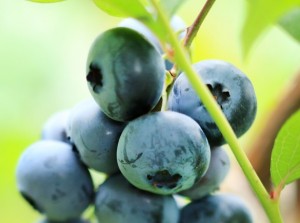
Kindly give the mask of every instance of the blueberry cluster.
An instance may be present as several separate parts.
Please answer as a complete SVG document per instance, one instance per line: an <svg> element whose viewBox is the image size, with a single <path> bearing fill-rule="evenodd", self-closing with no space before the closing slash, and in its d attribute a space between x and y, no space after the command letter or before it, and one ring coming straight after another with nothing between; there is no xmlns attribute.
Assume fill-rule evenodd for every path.
<svg viewBox="0 0 300 223"><path fill-rule="evenodd" d="M230 165L229 157L223 147L225 141L213 120L191 86L183 72L177 78L168 99L167 110L156 111L160 104L165 82L165 71L173 66L171 62L162 60L162 48L157 38L140 22L132 18L123 20L118 27L106 31L98 36L91 47L87 60L86 81L92 98L85 100L68 110L59 112L50 117L43 127L41 139L28 147L20 157L17 168L17 186L23 197L45 217L39 223L85 223L91 221L83 219L83 213L89 205L94 205L96 218L99 223L228 223L248 223L253 222L248 210L242 200L232 195L214 194L228 173ZM254 90L247 76L231 64L217 60L207 60L196 63L194 67L208 87L237 135L240 136L248 130L254 119L256 111L256 100ZM174 17L171 22L180 39L184 34L184 24L179 17ZM108 178L100 185L94 185L90 170L104 173ZM181 209L176 201L175 196L182 196L191 201Z"/></svg>

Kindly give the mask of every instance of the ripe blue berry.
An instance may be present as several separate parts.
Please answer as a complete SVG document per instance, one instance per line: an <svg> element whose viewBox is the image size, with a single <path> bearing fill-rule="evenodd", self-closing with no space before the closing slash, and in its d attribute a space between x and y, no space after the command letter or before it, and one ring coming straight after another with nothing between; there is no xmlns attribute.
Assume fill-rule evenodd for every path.
<svg viewBox="0 0 300 223"><path fill-rule="evenodd" d="M230 168L230 160L225 150L221 147L216 147L218 148L213 148L211 151L211 158L209 166L207 171L203 177L199 180L190 188L186 190L180 192L180 194L188 197L193 200L196 200L201 198L205 196L218 190L220 185L228 173Z"/></svg>
<svg viewBox="0 0 300 223"><path fill-rule="evenodd" d="M93 183L90 174L84 165L79 161L70 144L57 141L43 140L30 145L21 156L19 160L16 173L17 181L17 185L20 192L31 205L40 212L45 214L46 218L52 221L67 221L79 218L83 212L91 202L93 198Z"/></svg>
<svg viewBox="0 0 300 223"><path fill-rule="evenodd" d="M210 90L232 127L235 133L238 137L245 133L253 123L256 113L257 104L255 92L251 82L245 74L231 64L223 61L215 60L206 60L194 64L194 68L199 75ZM169 98L168 106L170 110L179 112L187 115L193 118L201 127L206 135L211 146L219 146L225 143L225 141L221 133L213 120L193 89L184 73L182 73L177 79L174 84L174 86Z"/></svg>
<svg viewBox="0 0 300 223"><path fill-rule="evenodd" d="M236 196L227 194L220 194L218 195L211 195L195 201L193 201L186 206L181 210L180 223L240 223L252 223L252 218L250 213L246 205L243 200Z"/></svg>
<svg viewBox="0 0 300 223"><path fill-rule="evenodd" d="M150 111L155 107L161 96L164 82L165 70L163 59L159 53L152 44L147 41L142 35L135 31L127 28L120 27L108 30L101 34L94 42L90 50L87 61L87 74L86 78L90 92L105 114L116 121L126 121L131 120Z"/></svg>
<svg viewBox="0 0 300 223"><path fill-rule="evenodd" d="M118 175L114 175L108 178L99 188L96 194L95 205L95 214L99 222L112 223L134 223L132 222L141 223L176 223L179 219L179 209L173 197L171 196L162 196L140 190L133 186L120 174Z"/></svg>
<svg viewBox="0 0 300 223"><path fill-rule="evenodd" d="M41 139L46 140L55 140L69 143L70 142L68 137L67 126L68 119L69 115L69 110L64 110L59 112L58 112L49 117L45 123L42 129Z"/></svg>
<svg viewBox="0 0 300 223"><path fill-rule="evenodd" d="M160 194L172 194L191 187L199 178L203 176L208 167L210 158L210 148L206 138L199 125L188 116L175 112L168 111L166 112L155 112L140 117L128 123L121 135L117 150L117 159L120 170L127 179L127 180L140 189Z"/></svg>
<svg viewBox="0 0 300 223"><path fill-rule="evenodd" d="M122 131L125 125L123 123L115 121L109 118L102 112L100 107L93 99L89 99L82 102L77 105L71 110L70 119L71 139L78 150L81 159L88 167L107 174L111 174L119 171L116 158L116 153L118 141Z"/></svg>

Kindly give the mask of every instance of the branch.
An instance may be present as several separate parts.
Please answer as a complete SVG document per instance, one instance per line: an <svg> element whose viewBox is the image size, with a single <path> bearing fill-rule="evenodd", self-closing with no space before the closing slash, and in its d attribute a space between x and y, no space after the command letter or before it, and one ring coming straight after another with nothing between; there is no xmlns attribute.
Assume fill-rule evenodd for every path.
<svg viewBox="0 0 300 223"><path fill-rule="evenodd" d="M282 126L289 117L300 108L300 71L295 75L295 76L282 92L283 92L276 105L269 115L263 128L254 142L249 149L249 158L253 166L260 178L266 188L270 190L272 186L270 174L270 166L272 149L274 144L275 139L278 133ZM261 154L258 157L257 154Z"/></svg>
<svg viewBox="0 0 300 223"><path fill-rule="evenodd" d="M212 7L215 1L216 0L207 0L202 9L199 13L191 26L187 28L187 32L184 39L184 44L185 48L189 50L190 47L194 39L197 35L200 28L202 24ZM173 84L178 75L177 72L177 67L175 63L170 71L169 71L172 76L173 76L173 80L171 84L167 87L167 96L168 96L173 86ZM174 54L172 53L171 53L172 55Z"/></svg>
<svg viewBox="0 0 300 223"><path fill-rule="evenodd" d="M212 7L215 1L216 0L207 0L205 4L200 12L193 23L187 30L187 32L186 36L184 40L184 46L188 49L191 45L199 30L208 13Z"/></svg>

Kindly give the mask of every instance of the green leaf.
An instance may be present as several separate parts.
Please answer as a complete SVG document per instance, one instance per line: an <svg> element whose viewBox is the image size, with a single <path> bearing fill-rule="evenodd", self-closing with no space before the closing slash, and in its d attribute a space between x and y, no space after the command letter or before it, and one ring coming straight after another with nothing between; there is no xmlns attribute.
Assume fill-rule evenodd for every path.
<svg viewBox="0 0 300 223"><path fill-rule="evenodd" d="M278 21L278 24L285 30L296 40L300 43L300 7L299 7L290 11L285 15Z"/></svg>
<svg viewBox="0 0 300 223"><path fill-rule="evenodd" d="M252 0L248 1L248 5L246 19L243 26L242 33L242 43L244 51L244 54L247 54L256 40L260 37L263 32L267 30L271 25L276 24L279 19L280 18L289 11L295 7L300 6L300 0Z"/></svg>
<svg viewBox="0 0 300 223"><path fill-rule="evenodd" d="M27 0L29 1L39 3L52 3L64 1L65 0Z"/></svg>
<svg viewBox="0 0 300 223"><path fill-rule="evenodd" d="M158 22L157 13L153 7L153 3L151 4L149 0L130 0L130 2L122 0L93 0L96 5L103 11L113 16L124 17L132 17L137 19L141 22L145 24L152 32L156 34L159 39L164 41L168 39L168 35L165 31L163 25L161 25L161 21ZM186 0L160 0L164 2L164 7L169 7L167 14L168 13L174 13L178 7Z"/></svg>
<svg viewBox="0 0 300 223"><path fill-rule="evenodd" d="M170 17L175 14L175 13L179 8L186 0L160 0L160 3L165 12L167 13L169 17Z"/></svg>
<svg viewBox="0 0 300 223"><path fill-rule="evenodd" d="M143 22L157 37L161 40L166 40L168 35L165 31L163 26L162 26L160 22L159 22L153 18L153 19L145 21L140 21Z"/></svg>
<svg viewBox="0 0 300 223"><path fill-rule="evenodd" d="M146 8L147 8L147 2L144 0L132 0L128 1L124 0L93 0L94 3L102 10L110 15L120 17L133 17L137 18L142 17L146 18L149 17L149 13Z"/></svg>
<svg viewBox="0 0 300 223"><path fill-rule="evenodd" d="M300 111L291 116L286 122L281 129L276 138L271 158L271 175L272 181L276 187L282 188L286 185L300 178Z"/></svg>

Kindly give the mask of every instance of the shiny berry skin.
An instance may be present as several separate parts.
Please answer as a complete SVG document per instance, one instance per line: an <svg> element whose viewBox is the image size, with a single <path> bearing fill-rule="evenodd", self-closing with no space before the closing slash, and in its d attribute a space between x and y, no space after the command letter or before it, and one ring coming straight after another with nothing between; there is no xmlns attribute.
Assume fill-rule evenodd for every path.
<svg viewBox="0 0 300 223"><path fill-rule="evenodd" d="M121 135L117 150L117 160L120 170L128 181L140 189L160 194L172 194L191 187L196 181L203 176L208 167L210 159L210 148L206 138L200 127L194 120L187 116L176 112L167 111L165 112L155 112L140 117L128 123Z"/></svg>
<svg viewBox="0 0 300 223"><path fill-rule="evenodd" d="M87 61L87 73L86 78L90 92L105 114L112 119L125 122L147 113L153 109L158 102L161 96L164 83L165 71L164 62L160 54L151 43L140 34L132 29L117 27L106 31L97 37L90 49Z"/></svg>
<svg viewBox="0 0 300 223"><path fill-rule="evenodd" d="M239 197L234 195L226 194L219 194L215 195L209 195L198 200L193 201L181 209L180 223L251 223L253 222L251 214L247 206L243 200Z"/></svg>
<svg viewBox="0 0 300 223"><path fill-rule="evenodd" d="M37 210L45 215L49 221L68 221L79 218L84 211L92 201L94 193L93 188L93 183L90 175L86 167L82 164L73 150L71 145L63 142L48 140L43 140L34 143L27 147L21 156L18 162L16 174L17 184L18 189L24 198Z"/></svg>
<svg viewBox="0 0 300 223"><path fill-rule="evenodd" d="M111 119L104 114L98 104L92 99L87 99L77 104L70 112L70 118L69 123L71 135L70 136L71 140L75 145L80 155L81 160L90 168L94 169L94 170L108 174L119 172L116 157L116 152L119 138L125 125L124 123L118 122Z"/></svg>
<svg viewBox="0 0 300 223"><path fill-rule="evenodd" d="M210 90L222 110L237 136L240 137L249 129L253 122L256 115L257 105L256 95L252 83L246 75L232 64L219 60L204 60L193 65L195 70ZM176 80L168 101L168 107L170 110L179 112L187 115L194 119L201 127L206 135L211 146L213 147L222 145L226 143L222 135L214 121L196 94L184 73L181 73Z"/></svg>
<svg viewBox="0 0 300 223"><path fill-rule="evenodd" d="M197 200L218 190L221 184L227 175L230 169L230 160L228 155L224 148L220 147L216 147L218 148L212 148L211 151L211 158L209 166L207 171L203 177L199 180L190 188L186 190L180 192L180 194L185 196L193 200Z"/></svg>
<svg viewBox="0 0 300 223"><path fill-rule="evenodd" d="M162 196L144 191L140 190L133 186L120 174L111 176L98 188L95 200L95 214L99 222L112 223L130 223L134 222L141 223L177 223L179 219L179 209L173 197L171 196Z"/></svg>

